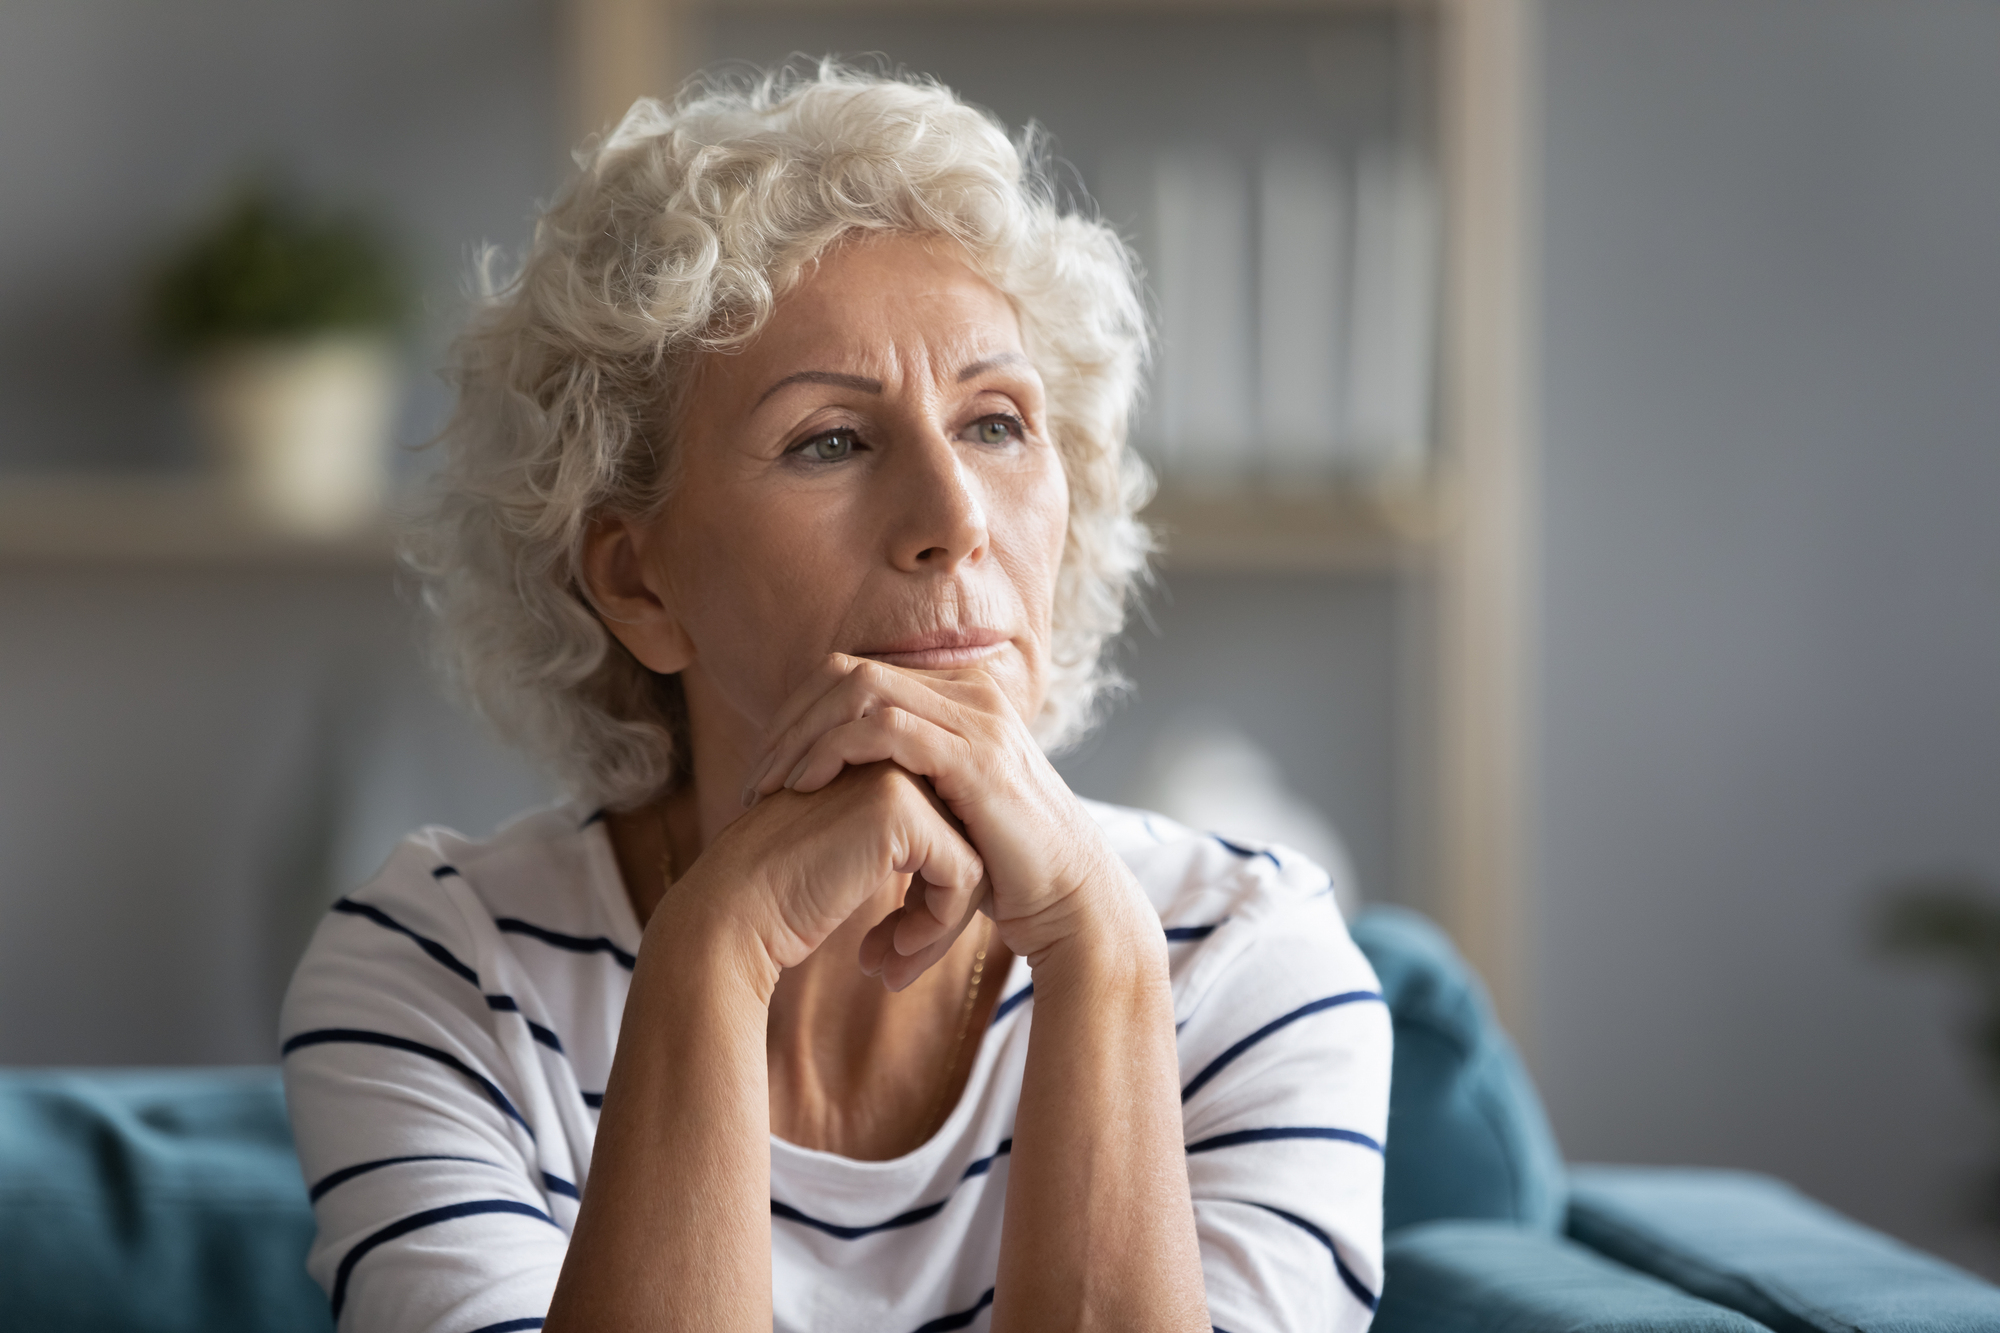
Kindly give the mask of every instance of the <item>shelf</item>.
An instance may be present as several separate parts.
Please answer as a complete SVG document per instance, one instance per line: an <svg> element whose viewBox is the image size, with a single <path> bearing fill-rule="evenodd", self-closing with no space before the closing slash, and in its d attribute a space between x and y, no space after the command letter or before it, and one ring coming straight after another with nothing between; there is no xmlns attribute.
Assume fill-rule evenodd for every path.
<svg viewBox="0 0 2000 1333"><path fill-rule="evenodd" d="M392 569L395 545L387 518L352 533L323 537L281 530L263 521L218 480L196 476L154 475L0 475L0 567L25 565L82 565Z"/></svg>
<svg viewBox="0 0 2000 1333"><path fill-rule="evenodd" d="M274 529L214 479L178 476L28 476L0 477L0 566L30 564L391 569L395 561L393 533L387 517L363 530L327 538ZM1168 485L1141 515L1162 538L1161 568L1168 572L1337 573L1391 571L1422 560L1436 541L1440 510L1433 488L1298 487L1286 489Z"/></svg>
<svg viewBox="0 0 2000 1333"><path fill-rule="evenodd" d="M951 12L1035 13L1048 11L1145 15L1171 13L1235 15L1243 13L1301 14L1393 11L1413 7L1411 0L958 0ZM826 12L845 14L934 8L937 0L678 0L654 0L678 11L700 13L718 11L792 14ZM579 7L607 3L607 0L573 0Z"/></svg>
<svg viewBox="0 0 2000 1333"><path fill-rule="evenodd" d="M1435 487L1417 484L1377 488L1320 484L1283 488L1165 486L1141 515L1160 535L1163 550L1158 562L1165 572L1322 573L1391 572L1424 561L1440 532L1442 509Z"/></svg>

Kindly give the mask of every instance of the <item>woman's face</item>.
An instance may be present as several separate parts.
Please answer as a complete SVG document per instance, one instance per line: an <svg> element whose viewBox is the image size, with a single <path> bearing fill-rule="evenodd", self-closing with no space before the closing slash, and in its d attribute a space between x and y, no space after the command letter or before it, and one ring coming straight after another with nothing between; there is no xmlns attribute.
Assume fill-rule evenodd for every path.
<svg viewBox="0 0 2000 1333"><path fill-rule="evenodd" d="M1047 425L1042 382L1025 355L1018 321L1006 297L967 266L949 242L893 235L851 240L833 248L779 304L757 338L739 353L709 355L696 369L680 435L680 481L667 507L635 544L646 582L676 625L697 736L708 730L700 712L719 709L758 730L828 654L838 652L923 670L983 666L1026 720L1036 716L1046 687L1053 594L1067 526L1067 486Z"/></svg>

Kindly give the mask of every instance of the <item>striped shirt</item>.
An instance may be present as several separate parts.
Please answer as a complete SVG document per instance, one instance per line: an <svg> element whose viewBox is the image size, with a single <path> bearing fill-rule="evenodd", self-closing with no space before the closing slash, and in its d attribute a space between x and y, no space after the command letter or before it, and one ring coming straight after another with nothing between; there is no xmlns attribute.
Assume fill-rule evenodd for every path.
<svg viewBox="0 0 2000 1333"><path fill-rule="evenodd" d="M542 1326L589 1173L593 1136L640 936L602 818L561 805L525 815L482 842L432 828L406 839L374 881L333 906L300 964L281 1016L287 1098L319 1231L308 1261L343 1330L497 1333ZM1211 1318L1226 1333L1365 1329L1381 1286L1381 1202L1391 1031L1372 970L1345 933L1328 873L1294 853L1199 835L1157 816L1092 803L1092 814L1159 910L1169 947L1182 1088L1185 1151ZM775 1329L916 1333L989 1326L1013 1127L1035 1007L1026 962L1015 959L960 1102L931 1141L893 1161L859 1161L771 1140Z"/></svg>

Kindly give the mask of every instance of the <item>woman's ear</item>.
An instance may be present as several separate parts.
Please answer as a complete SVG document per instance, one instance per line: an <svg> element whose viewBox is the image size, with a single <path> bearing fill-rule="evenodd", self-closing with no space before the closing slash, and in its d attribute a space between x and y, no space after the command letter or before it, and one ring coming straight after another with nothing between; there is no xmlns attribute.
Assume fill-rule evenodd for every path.
<svg viewBox="0 0 2000 1333"><path fill-rule="evenodd" d="M585 535L581 555L581 573L588 599L605 625L639 662L655 673L670 674L681 671L694 660L693 645L655 579L650 578L642 556L641 533L632 520L602 515L593 521Z"/></svg>

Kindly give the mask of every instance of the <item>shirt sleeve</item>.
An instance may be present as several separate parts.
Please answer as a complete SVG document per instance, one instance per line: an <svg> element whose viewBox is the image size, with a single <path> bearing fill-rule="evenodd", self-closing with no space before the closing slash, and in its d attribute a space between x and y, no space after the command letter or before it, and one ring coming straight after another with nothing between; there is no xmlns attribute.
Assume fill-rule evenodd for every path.
<svg viewBox="0 0 2000 1333"><path fill-rule="evenodd" d="M469 1333L541 1327L575 1218L576 1184L545 1170L533 1127L546 1093L522 1073L515 1042L519 1009L480 969L493 967L466 890L435 874L442 859L420 839L411 839L370 886L339 902L318 929L293 980L280 1021L287 1102L318 1228L307 1268L328 1294L338 1329L382 1333Z"/></svg>
<svg viewBox="0 0 2000 1333"><path fill-rule="evenodd" d="M1206 940L1205 983L1181 1001L1180 1038L1186 1154L1211 1319L1219 1333L1279 1333L1366 1330L1382 1286L1381 1214L1391 1049L1391 1025L1372 969L1348 936L1330 895L1248 894Z"/></svg>

